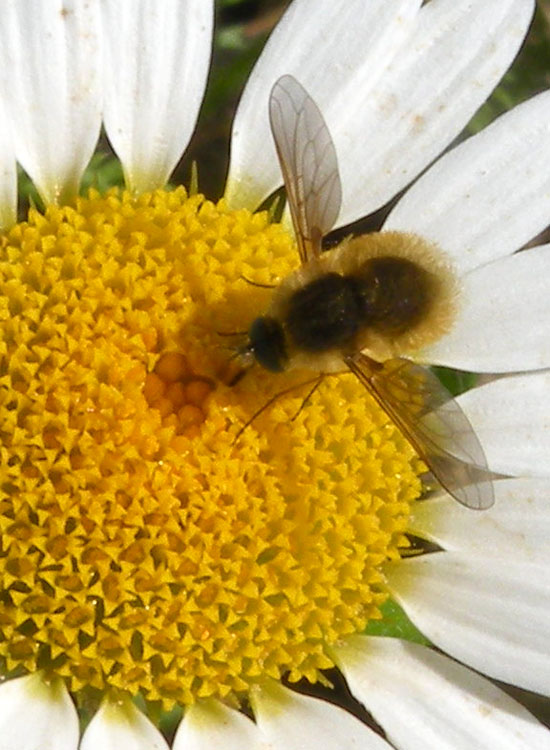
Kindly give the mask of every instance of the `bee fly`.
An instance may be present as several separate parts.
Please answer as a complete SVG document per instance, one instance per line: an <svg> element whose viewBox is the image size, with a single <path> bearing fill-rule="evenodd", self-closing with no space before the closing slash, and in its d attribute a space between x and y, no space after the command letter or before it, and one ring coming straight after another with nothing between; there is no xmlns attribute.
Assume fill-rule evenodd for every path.
<svg viewBox="0 0 550 750"><path fill-rule="evenodd" d="M494 502L492 480L497 476L488 469L482 447L464 412L429 369L413 362L407 355L441 336L451 326L457 293L452 271L439 250L415 235L398 232L380 232L347 239L331 250L322 252L322 237L331 230L340 212L342 192L335 147L320 110L296 79L286 74L274 84L269 101L270 120L298 245L301 266L274 289L269 310L251 323L246 344L238 351L243 368L256 362L268 371L279 372L295 368L309 369L322 375L351 370L406 437L440 483L457 501L471 509L488 509Z"/></svg>

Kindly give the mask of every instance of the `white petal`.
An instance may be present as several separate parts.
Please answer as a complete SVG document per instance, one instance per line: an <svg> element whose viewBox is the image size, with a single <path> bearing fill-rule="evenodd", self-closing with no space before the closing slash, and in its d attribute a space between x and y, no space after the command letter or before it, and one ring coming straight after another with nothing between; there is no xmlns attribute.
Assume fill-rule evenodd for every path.
<svg viewBox="0 0 550 750"><path fill-rule="evenodd" d="M77 750L79 735L79 729L77 712L62 682L52 684L43 680L40 674L34 674L29 676L6 681L0 687L0 750Z"/></svg>
<svg viewBox="0 0 550 750"><path fill-rule="evenodd" d="M13 142L9 125L4 110L3 104L0 100L0 231L4 231L10 228L17 220L17 177L15 156Z"/></svg>
<svg viewBox="0 0 550 750"><path fill-rule="evenodd" d="M127 184L132 191L138 193L164 186L186 147L193 131L204 92L210 58L213 21L213 0L135 0L131 2L105 0L102 4L104 48L103 84L105 89L104 118L107 135L123 166Z"/></svg>
<svg viewBox="0 0 550 750"><path fill-rule="evenodd" d="M254 692L251 697L251 701L258 726L269 747L278 750L340 750L351 748L366 750L390 750L390 746L379 736L353 716L340 708L321 700L305 696L273 683L269 687Z"/></svg>
<svg viewBox="0 0 550 750"><path fill-rule="evenodd" d="M538 562L550 565L550 487L550 480L515 478L494 482L495 504L490 510L477 513L463 507L446 495L415 504L409 528L421 536L428 537L446 549L488 554L507 560L512 549L515 560L523 562Z"/></svg>
<svg viewBox="0 0 550 750"><path fill-rule="evenodd" d="M459 660L490 676L530 690L547 694L550 689L550 569L547 565L517 561L511 549L507 560L484 553L476 554L445 552L424 555L386 566L388 588L418 628L437 646Z"/></svg>
<svg viewBox="0 0 550 750"><path fill-rule="evenodd" d="M422 353L422 358L432 363L477 372L515 372L550 367L550 244L502 258L470 272L463 277L460 313L450 332ZM549 191L547 220L550 215L550 195ZM550 137L550 111L548 132ZM470 225L470 219L465 224Z"/></svg>
<svg viewBox="0 0 550 750"><path fill-rule="evenodd" d="M344 186L344 205L337 224L346 224L380 207L416 177L459 133L493 89L512 61L521 44L534 9L532 0L484 0L480 2L465 2L454 0L433 0L421 10L415 31L389 73L370 95L350 95L351 107L346 108L347 122L339 121L335 136L341 161L341 174Z"/></svg>
<svg viewBox="0 0 550 750"><path fill-rule="evenodd" d="M462 666L424 646L391 638L368 638L356 636L335 651L341 668L355 697L363 703L386 732L389 740L401 750L424 750L431 747L440 750L472 750L486 748L502 750L548 750L550 746L550 733L523 707L491 683Z"/></svg>
<svg viewBox="0 0 550 750"><path fill-rule="evenodd" d="M168 745L158 730L136 707L129 699L118 702L105 700L98 711L92 719L85 732L79 750L168 750Z"/></svg>
<svg viewBox="0 0 550 750"><path fill-rule="evenodd" d="M209 701L201 704L196 704L187 710L184 718L178 729L173 745L173 750L236 750L268 750L261 745L259 730L252 721L240 712L231 709L216 701Z"/></svg>
<svg viewBox="0 0 550 750"><path fill-rule="evenodd" d="M100 126L101 107L99 74L100 62L98 5L84 0L43 0L37 3L32 0L3 0L0 30L0 67L6 110L12 126L16 157L35 183L45 202L65 202L77 193L81 177L97 143Z"/></svg>
<svg viewBox="0 0 550 750"><path fill-rule="evenodd" d="M546 477L550 475L550 371L501 378L462 394L458 399L481 442L491 469L501 474Z"/></svg>
<svg viewBox="0 0 550 750"><path fill-rule="evenodd" d="M225 196L233 208L244 206L253 208L282 183L282 179L268 123L268 97L275 80L283 74L294 74L321 108L332 130L334 116L349 119L346 114L350 101L350 90L363 90L366 96L394 58L411 30L411 25L420 5L420 0L395 0L389 4L386 0L348 0L344 3L336 3L332 0L295 0L290 6L269 39L247 82L234 120L231 143L231 160Z"/></svg>
<svg viewBox="0 0 550 750"><path fill-rule="evenodd" d="M466 141L440 159L403 197L388 218L384 228L414 232L438 244L451 255L460 273L516 250L547 226L550 213L550 171L544 167L550 163L550 92L545 92L518 106L502 116L481 132Z"/></svg>
<svg viewBox="0 0 550 750"><path fill-rule="evenodd" d="M327 121L337 147L344 189L343 206L337 225L345 224L378 208L413 179L460 131L493 88L512 60L521 43L534 7L532 0L486 0L482 3L431 0L416 17L413 28L409 22L390 50L395 57L381 57L382 68L374 66L370 54L355 62L353 76L349 75L347 50L336 49L332 59L343 57L346 62L339 66L326 66L326 46L309 43L302 32L301 45L318 74L309 81L307 65L293 67L292 51L294 40L286 40L289 49L278 52L286 72L294 73L318 103ZM232 203L249 205L257 197L263 198L282 182L271 149L266 120L261 120L270 87L277 74L266 65L259 82L254 81L254 89L243 97L243 106L259 108L260 113L238 115L235 125L234 140L238 140L235 166L230 173L228 194ZM339 27L329 33L345 45L364 31L361 20L356 17L343 37L339 37ZM337 68L339 79L332 78L332 68ZM244 157L241 152L251 144L250 152ZM233 183L243 182L242 193Z"/></svg>

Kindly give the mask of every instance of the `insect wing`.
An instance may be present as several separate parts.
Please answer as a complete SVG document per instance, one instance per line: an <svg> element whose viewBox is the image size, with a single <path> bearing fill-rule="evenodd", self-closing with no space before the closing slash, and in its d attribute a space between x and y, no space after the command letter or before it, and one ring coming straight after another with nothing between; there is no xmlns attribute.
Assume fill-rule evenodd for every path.
<svg viewBox="0 0 550 750"><path fill-rule="evenodd" d="M335 147L321 112L313 100L293 76L285 75L277 80L271 92L269 106L271 128L281 167L302 264L319 255L323 236L332 229L340 211L342 192Z"/></svg>
<svg viewBox="0 0 550 750"><path fill-rule="evenodd" d="M381 365L362 353L345 358L346 364L353 371L411 443L428 466L439 483L461 504L472 509L480 510L490 508L494 502L493 479L500 476L490 471L481 445L468 419L456 401L429 370L406 359L392 359Z"/></svg>

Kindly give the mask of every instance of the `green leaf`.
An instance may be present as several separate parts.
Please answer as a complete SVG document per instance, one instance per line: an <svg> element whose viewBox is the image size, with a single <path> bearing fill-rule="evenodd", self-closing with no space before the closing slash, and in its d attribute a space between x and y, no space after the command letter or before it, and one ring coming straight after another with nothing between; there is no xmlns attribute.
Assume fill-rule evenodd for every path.
<svg viewBox="0 0 550 750"><path fill-rule="evenodd" d="M124 181L122 167L119 161L113 156L104 152L96 152L93 156L88 166L85 171L81 184L81 195L87 195L89 188L96 188L102 195L111 187L115 186L124 187Z"/></svg>
<svg viewBox="0 0 550 750"><path fill-rule="evenodd" d="M382 620L374 620L370 622L364 632L367 635L391 637L399 638L424 645L431 645L429 640L415 627L403 610L394 600L388 599L381 608L383 616Z"/></svg>
<svg viewBox="0 0 550 750"><path fill-rule="evenodd" d="M439 366L433 366L431 369L440 381L451 394L452 396L456 396L474 387L477 381L477 374L465 371L461 371Z"/></svg>

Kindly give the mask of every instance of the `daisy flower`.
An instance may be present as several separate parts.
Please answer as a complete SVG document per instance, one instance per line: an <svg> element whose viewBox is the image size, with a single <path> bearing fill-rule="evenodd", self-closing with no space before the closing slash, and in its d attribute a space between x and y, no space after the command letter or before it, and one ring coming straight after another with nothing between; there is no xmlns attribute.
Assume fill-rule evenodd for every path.
<svg viewBox="0 0 550 750"><path fill-rule="evenodd" d="M350 373L329 379L293 420L303 397L294 390L276 400L234 441L239 430L274 394L304 379L299 373L276 377L257 369L233 387L222 376L229 359L219 333L243 330L268 303L270 292L260 286L282 279L298 264L295 243L287 228L254 209L283 183L266 118L269 90L282 73L295 75L318 103L336 143L344 189L338 227L371 213L409 185L456 137L510 65L527 31L533 0L346 0L294 0L277 26L251 75L235 117L225 198L216 203L166 184L193 131L208 73L214 9L211 1L5 0L0 10L1 103L0 256L0 530L0 747L5 750L169 747L154 720L171 709L180 717L172 748L241 748L549 748L550 734L526 710L479 673L543 694L550 684L548 452L548 245L514 253L547 226L550 210L550 93L539 94L442 157L398 201L382 229L415 234L440 247L453 264L462 289L460 310L449 332L414 354L417 361L503 375L459 397L494 470L508 477L496 483L496 504L482 515L463 509L443 492L420 503L422 462ZM83 172L96 146L101 123L122 165L127 189L77 195ZM289 686L303 679L327 684L333 666L341 670L354 696L375 719L377 731L333 703L300 694ZM420 629L408 639L370 635L394 600ZM33 180L45 205L16 223L16 160ZM433 554L411 555L413 536L430 543Z"/></svg>

